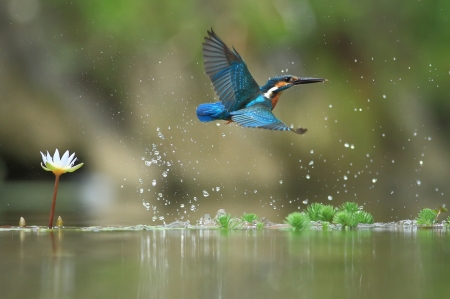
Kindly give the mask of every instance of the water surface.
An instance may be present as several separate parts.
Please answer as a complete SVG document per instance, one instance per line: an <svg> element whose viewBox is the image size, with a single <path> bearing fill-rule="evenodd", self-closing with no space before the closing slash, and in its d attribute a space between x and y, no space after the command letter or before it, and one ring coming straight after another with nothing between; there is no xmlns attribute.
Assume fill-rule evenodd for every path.
<svg viewBox="0 0 450 299"><path fill-rule="evenodd" d="M104 231L98 232L57 229L52 232L46 231L0 231L0 280L1 298L266 298L446 298L450 291L450 234L444 230L398 230L312 231L300 233L277 230L249 231L232 231L189 229L137 231Z"/></svg>

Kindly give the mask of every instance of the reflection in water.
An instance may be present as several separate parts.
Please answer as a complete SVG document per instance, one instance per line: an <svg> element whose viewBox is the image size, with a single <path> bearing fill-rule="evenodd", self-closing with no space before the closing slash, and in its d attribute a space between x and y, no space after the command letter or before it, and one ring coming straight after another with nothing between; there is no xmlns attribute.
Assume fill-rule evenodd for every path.
<svg viewBox="0 0 450 299"><path fill-rule="evenodd" d="M3 298L287 298L430 298L445 297L449 290L447 282L450 272L450 239L447 231L433 230L414 230L382 231L370 230L321 232L317 231L298 233L276 230L246 231L196 230L192 229L112 232L80 232L65 229L54 233L5 231L0 232L0 267L9 271L0 271L0 286Z"/></svg>

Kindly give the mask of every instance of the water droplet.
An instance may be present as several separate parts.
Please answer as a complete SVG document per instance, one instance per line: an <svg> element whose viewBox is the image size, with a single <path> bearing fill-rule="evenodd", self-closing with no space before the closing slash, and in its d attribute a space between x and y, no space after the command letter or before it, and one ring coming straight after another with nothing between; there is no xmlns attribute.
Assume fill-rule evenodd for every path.
<svg viewBox="0 0 450 299"><path fill-rule="evenodd" d="M311 160L309 163L309 165L313 165L314 163L315 162Z"/></svg>
<svg viewBox="0 0 450 299"><path fill-rule="evenodd" d="M180 204L180 208L184 208L186 206L184 204Z"/></svg>
<svg viewBox="0 0 450 299"><path fill-rule="evenodd" d="M416 182L419 187L421 185L421 181L420 180L416 180L418 181Z"/></svg>
<svg viewBox="0 0 450 299"><path fill-rule="evenodd" d="M344 180L347 180L348 178L345 174L343 177Z"/></svg>
<svg viewBox="0 0 450 299"><path fill-rule="evenodd" d="M157 220L157 216L153 216L152 219L152 221L156 221Z"/></svg>
<svg viewBox="0 0 450 299"><path fill-rule="evenodd" d="M279 184L283 184L283 181L281 180L279 180Z"/></svg>
<svg viewBox="0 0 450 299"><path fill-rule="evenodd" d="M142 188L138 191L142 194L144 191L144 189Z"/></svg>
<svg viewBox="0 0 450 299"><path fill-rule="evenodd" d="M304 204L308 204L308 199L306 199L301 202Z"/></svg>
<svg viewBox="0 0 450 299"><path fill-rule="evenodd" d="M306 176L306 179L310 179L310 175L308 173Z"/></svg>
<svg viewBox="0 0 450 299"><path fill-rule="evenodd" d="M254 191L255 195L257 192L256 188Z"/></svg>
<svg viewBox="0 0 450 299"><path fill-rule="evenodd" d="M197 209L195 205L191 205L190 210L192 211L196 211Z"/></svg>
<svg viewBox="0 0 450 299"><path fill-rule="evenodd" d="M156 184L156 180L153 180L152 182L152 186L155 186Z"/></svg>
<svg viewBox="0 0 450 299"><path fill-rule="evenodd" d="M209 193L205 190L203 190L203 195L204 197L208 197L209 195Z"/></svg>
<svg viewBox="0 0 450 299"><path fill-rule="evenodd" d="M216 187L216 190L217 192L220 191L220 187Z"/></svg>
<svg viewBox="0 0 450 299"><path fill-rule="evenodd" d="M146 166L149 166L153 163L150 161L146 161L144 162Z"/></svg>
<svg viewBox="0 0 450 299"><path fill-rule="evenodd" d="M333 198L331 195L326 198L331 201Z"/></svg>
<svg viewBox="0 0 450 299"><path fill-rule="evenodd" d="M314 152L314 150L310 150L310 154L313 154Z"/></svg>
<svg viewBox="0 0 450 299"><path fill-rule="evenodd" d="M373 183L376 183L377 181L376 177L375 179L374 177L372 180Z"/></svg>
<svg viewBox="0 0 450 299"><path fill-rule="evenodd" d="M386 95L381 96L385 99L386 99Z"/></svg>
<svg viewBox="0 0 450 299"><path fill-rule="evenodd" d="M162 176L165 177L167 177L168 173L167 175L167 171L163 171L165 172L162 172Z"/></svg>
<svg viewBox="0 0 450 299"><path fill-rule="evenodd" d="M348 143L345 143L344 145L347 149L350 145Z"/></svg>

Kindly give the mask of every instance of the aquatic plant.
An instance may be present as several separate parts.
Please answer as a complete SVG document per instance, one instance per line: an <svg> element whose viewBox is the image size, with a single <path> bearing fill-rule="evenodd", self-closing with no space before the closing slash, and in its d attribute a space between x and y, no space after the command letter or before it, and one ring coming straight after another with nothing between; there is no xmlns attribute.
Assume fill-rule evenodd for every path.
<svg viewBox="0 0 450 299"><path fill-rule="evenodd" d="M307 206L306 211L311 221L318 221L320 220L324 205L320 203L311 203L311 204Z"/></svg>
<svg viewBox="0 0 450 299"><path fill-rule="evenodd" d="M41 166L44 170L53 172L55 176L55 182L49 221L48 227L51 228L53 227L53 222L56 203L57 194L59 182L59 177L63 174L69 172L73 172L84 166L84 162L74 166L76 160L75 153L69 156L69 151L66 151L60 159L60 157L58 149L56 149L53 157L51 157L47 150L47 155L45 155L41 152L43 163L41 161Z"/></svg>
<svg viewBox="0 0 450 299"><path fill-rule="evenodd" d="M324 205L320 203L313 203L307 206L307 213L309 217L312 221L326 221L331 222L333 219L334 215L336 212L336 208L331 205Z"/></svg>
<svg viewBox="0 0 450 299"><path fill-rule="evenodd" d="M321 210L320 220L327 222L332 222L334 216L336 212L336 208L331 205L323 205L322 212Z"/></svg>
<svg viewBox="0 0 450 299"><path fill-rule="evenodd" d="M216 221L219 226L219 228L224 229L236 229L242 226L242 222L238 219L236 218L232 218L230 214L226 214L224 215L220 215L220 216L216 218Z"/></svg>
<svg viewBox="0 0 450 299"><path fill-rule="evenodd" d="M354 228L358 225L358 221L357 217L353 213L346 211L338 211L335 215L333 219L333 222L337 224L341 224L344 228L348 227L349 228Z"/></svg>
<svg viewBox="0 0 450 299"><path fill-rule="evenodd" d="M437 213L435 221L436 219L437 221L437 219L441 213L447 212L449 211L445 208L445 204L442 204L444 205L438 207L438 209L433 210Z"/></svg>
<svg viewBox="0 0 450 299"><path fill-rule="evenodd" d="M425 208L421 210L420 210L417 217L416 216L417 225L422 226L431 226L435 224L435 221L438 215L438 214L436 211L429 208Z"/></svg>
<svg viewBox="0 0 450 299"><path fill-rule="evenodd" d="M340 211L346 211L350 213L356 213L359 209L359 207L357 203L351 202L345 202L337 209Z"/></svg>
<svg viewBox="0 0 450 299"><path fill-rule="evenodd" d="M259 222L259 220L256 224L256 229L258 230L262 230L264 227L264 223L263 222Z"/></svg>
<svg viewBox="0 0 450 299"><path fill-rule="evenodd" d="M253 213L248 213L250 214L245 213L241 216L241 220L242 220L250 224L254 223L253 222L258 220L258 218L257 214Z"/></svg>
<svg viewBox="0 0 450 299"><path fill-rule="evenodd" d="M298 212L293 212L287 216L285 221L284 222L290 225L294 231L301 231L307 229L310 225L311 220L307 214Z"/></svg>
<svg viewBox="0 0 450 299"><path fill-rule="evenodd" d="M368 212L364 211L359 207L357 203L351 202L346 202L339 207L337 212L333 218L333 223L341 224L344 228L348 227L349 228L355 228L359 223L366 224L370 224L374 223L374 219L372 215Z"/></svg>
<svg viewBox="0 0 450 299"><path fill-rule="evenodd" d="M372 215L369 213L365 211L359 211L354 214L356 216L358 223L367 224L372 224L374 223L374 219Z"/></svg>
<svg viewBox="0 0 450 299"><path fill-rule="evenodd" d="M55 226L60 228L64 226L64 223L61 217L62 216L58 216L56 223L56 224Z"/></svg>

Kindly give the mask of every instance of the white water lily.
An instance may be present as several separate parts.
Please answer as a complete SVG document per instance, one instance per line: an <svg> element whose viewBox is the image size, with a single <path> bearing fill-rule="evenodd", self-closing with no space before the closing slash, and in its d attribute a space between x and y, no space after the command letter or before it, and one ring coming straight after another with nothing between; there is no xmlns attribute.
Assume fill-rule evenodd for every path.
<svg viewBox="0 0 450 299"><path fill-rule="evenodd" d="M85 164L83 163L73 166L76 160L75 153L69 156L69 150L66 151L60 159L60 157L58 149L56 149L53 158L52 158L47 150L47 155L45 155L41 152L43 163L41 161L41 166L44 170L48 171L52 171L54 174L58 176L64 173L69 172L73 172L77 170Z"/></svg>
<svg viewBox="0 0 450 299"><path fill-rule="evenodd" d="M56 203L57 194L60 176L67 172L73 172L82 167L84 163L79 164L74 166L76 160L75 153L69 156L69 151L66 151L60 159L59 150L57 148L52 158L47 150L47 155L45 155L41 152L43 163L41 161L41 166L44 170L53 172L55 176L55 182L49 221L48 227L51 228L53 227L53 222ZM59 228L62 226L62 220L56 223Z"/></svg>

